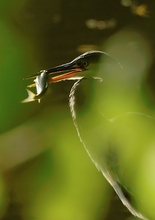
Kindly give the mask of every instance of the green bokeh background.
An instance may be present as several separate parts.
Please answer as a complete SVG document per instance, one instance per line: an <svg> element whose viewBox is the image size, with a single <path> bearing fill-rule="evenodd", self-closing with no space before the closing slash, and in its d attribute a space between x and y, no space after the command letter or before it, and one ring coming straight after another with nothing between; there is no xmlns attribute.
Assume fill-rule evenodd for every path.
<svg viewBox="0 0 155 220"><path fill-rule="evenodd" d="M77 105L79 110L78 115L78 122L81 127L81 135L90 150L95 149L96 152L106 151L109 141L114 145L119 156L120 169L117 173L122 181L134 194L136 207L151 219L155 219L154 207L155 201L155 177L154 173L155 141L154 133L155 129L154 86L154 25L155 19L154 15L155 3L151 1L108 1L94 0L90 1L32 0L18 0L6 1L2 0L0 6L0 110L0 220L31 220L53 220L106 220L117 219L121 220L134 219L122 205L102 175L96 168L88 156L82 144L79 139L73 123L68 104L68 97L72 82L62 82L51 85L46 95L40 104L36 103L20 104L27 95L25 89L29 82L22 79L39 71L68 61L85 51L96 49L108 52L124 67L123 71L113 66L99 65L99 73L104 73L104 81L100 86L97 81L93 86L91 82L82 82L78 89ZM139 14L138 7L146 8L146 13ZM141 114L132 114L128 112L140 112ZM97 115L99 109L102 114Z"/></svg>

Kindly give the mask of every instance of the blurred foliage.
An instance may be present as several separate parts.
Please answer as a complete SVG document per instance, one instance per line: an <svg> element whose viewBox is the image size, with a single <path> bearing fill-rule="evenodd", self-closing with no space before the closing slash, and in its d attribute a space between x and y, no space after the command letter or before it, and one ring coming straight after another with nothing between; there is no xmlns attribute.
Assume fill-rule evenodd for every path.
<svg viewBox="0 0 155 220"><path fill-rule="evenodd" d="M127 0L118 1L94 1L26 0L3 1L0 4L0 70L1 74L0 97L1 101L0 116L0 172L0 216L1 220L42 219L70 220L74 219L87 220L115 219L124 220L128 218L134 219L124 208L114 194L111 193L110 188L101 174L97 170L86 153L78 137L71 118L68 105L68 97L72 82L64 82L52 85L40 105L36 103L23 104L19 103L26 97L26 86L28 82L24 78L39 71L39 70L69 61L86 50L97 49L105 51L122 64L123 70L115 63L110 65L105 61L104 66L100 65L98 74L104 74L103 82L92 81L82 82L77 91L78 120L81 130L81 135L86 143L89 150L101 156L95 158L100 163L108 149L110 143L119 158L118 168L116 172L122 182L133 194L136 207L151 219L155 219L154 208L155 200L154 153L155 143L154 134L155 120L154 102L155 98L154 79L154 44L155 34L153 30L155 18L153 13L155 6L155 2Z"/></svg>

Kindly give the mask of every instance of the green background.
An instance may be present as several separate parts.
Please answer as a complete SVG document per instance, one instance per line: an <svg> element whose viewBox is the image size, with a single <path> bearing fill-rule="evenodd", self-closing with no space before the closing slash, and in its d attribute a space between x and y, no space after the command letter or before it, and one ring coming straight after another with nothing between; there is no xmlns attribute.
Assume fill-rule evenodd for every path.
<svg viewBox="0 0 155 220"><path fill-rule="evenodd" d="M82 144L79 139L73 123L68 104L68 97L72 82L62 82L51 85L46 95L40 104L36 102L21 104L22 100L26 98L26 86L30 83L26 80L22 80L27 76L32 75L42 69L46 69L69 61L87 50L101 50L109 53L124 67L124 73L118 68L99 65L99 72L105 75L104 81L101 86L97 83L92 87L92 82L84 82L79 86L77 104L79 108L78 115L78 121L81 127L81 134L89 149L100 154L101 150L107 150L107 143L111 142L118 154L120 169L116 171L125 186L129 187L134 196L136 207L151 219L155 219L154 207L155 201L155 176L154 172L155 164L155 139L154 135L155 127L154 119L155 115L154 102L155 98L154 83L154 41L155 37L154 27L155 17L154 13L155 5L154 1L136 1L128 0L112 1L94 0L90 1L40 0L14 0L6 1L2 0L0 4L0 133L0 220L32 220L89 220L134 219L122 205L102 175L96 168L88 156ZM132 114L137 111L141 114ZM102 114L97 114L99 109Z"/></svg>

